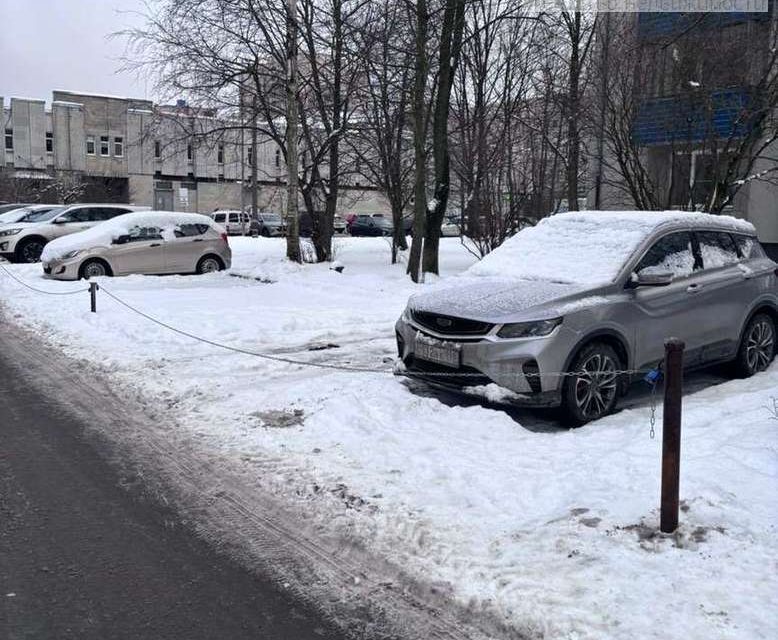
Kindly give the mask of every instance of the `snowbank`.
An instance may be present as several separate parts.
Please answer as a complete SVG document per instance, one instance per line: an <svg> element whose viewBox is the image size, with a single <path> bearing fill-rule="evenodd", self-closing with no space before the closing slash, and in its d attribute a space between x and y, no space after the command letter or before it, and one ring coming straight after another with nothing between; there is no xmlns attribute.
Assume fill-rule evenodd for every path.
<svg viewBox="0 0 778 640"><path fill-rule="evenodd" d="M181 225L188 224L197 224L209 226L224 232L211 218L204 215L188 213L156 211L143 211L125 214L101 223L87 230L61 237L52 241L45 246L41 258L44 262L58 259L69 252L76 250L110 246L115 239L123 235L127 235L133 228L147 228L151 227L162 229L164 237L173 237L174 230Z"/></svg>
<svg viewBox="0 0 778 640"><path fill-rule="evenodd" d="M689 212L628 212L574 212L558 214L542 220L535 226L525 228L470 269L468 275L512 278L589 285L608 284L615 279L626 261L648 235L660 226L679 221L688 226L723 226L732 230L752 234L756 231L750 223L731 217Z"/></svg>

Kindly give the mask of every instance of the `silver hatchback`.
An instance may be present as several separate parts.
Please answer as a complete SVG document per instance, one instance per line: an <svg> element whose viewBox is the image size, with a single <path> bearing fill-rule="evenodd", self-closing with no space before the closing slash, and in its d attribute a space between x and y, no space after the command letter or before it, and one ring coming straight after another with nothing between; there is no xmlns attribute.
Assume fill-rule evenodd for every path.
<svg viewBox="0 0 778 640"><path fill-rule="evenodd" d="M679 212L579 212L554 215L522 231L463 274L412 297L396 328L399 355L408 372L433 384L457 389L495 384L509 391L511 401L532 406L561 406L569 424L580 425L610 413L631 382L662 362L664 339L673 336L686 341L685 367L731 362L737 375L748 376L767 368L775 356L778 319L778 267L766 255L751 224L731 217Z"/></svg>
<svg viewBox="0 0 778 640"><path fill-rule="evenodd" d="M44 246L42 257L44 274L52 278L63 280L134 274L170 274L205 273L223 270L231 266L231 252L225 230L217 225L208 217L197 214L149 211L126 214L112 219L85 231L56 239Z"/></svg>

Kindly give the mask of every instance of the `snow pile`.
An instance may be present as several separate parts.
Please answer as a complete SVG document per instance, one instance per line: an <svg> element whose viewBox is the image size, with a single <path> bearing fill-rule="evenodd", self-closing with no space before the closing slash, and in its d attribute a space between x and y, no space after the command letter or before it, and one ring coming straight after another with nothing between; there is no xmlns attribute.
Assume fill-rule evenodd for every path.
<svg viewBox="0 0 778 640"><path fill-rule="evenodd" d="M154 228L161 229L163 237L172 237L176 228L182 225L191 224L207 225L223 233L223 231L211 218L200 214L158 211L141 211L121 215L83 231L58 238L50 242L44 247L42 258L44 262L55 260L74 250L90 249L96 247L109 247L115 239L123 235L128 235L132 229L141 228Z"/></svg>
<svg viewBox="0 0 778 640"><path fill-rule="evenodd" d="M652 232L663 225L681 223L688 226L723 227L739 232L755 234L754 228L750 223L727 216L715 216L701 213L668 211L664 212L574 212L558 214L542 220L534 227L525 228L469 270L468 275L501 277L589 285L595 286L613 282L631 255Z"/></svg>
<svg viewBox="0 0 778 640"><path fill-rule="evenodd" d="M143 395L181 439L219 455L208 483L219 485L222 465L241 476L243 486L281 495L326 536L341 534L471 607L474 620L482 609L496 615L510 630L505 636L551 640L657 640L667 638L750 640L773 637L778 623L774 602L778 579L775 569L778 475L778 364L749 380L727 381L708 371L686 376L681 470L682 524L676 536L657 534L661 460L661 397L656 439L649 439L649 394L639 388L624 399L625 411L577 430L563 430L543 413L501 409L430 392L426 387L385 374L309 369L218 350L153 325L103 296L96 315L82 296L63 296L56 301L20 287L0 272L0 295L8 314L75 356L101 366L119 391ZM324 265L285 269L284 239L233 239L233 270L200 277L126 277L106 283L112 293L165 322L231 345L297 359L389 370L395 355L393 325L411 294L427 288L409 282L402 265L389 266L390 244L381 238L338 240L337 258L346 268L340 275ZM440 241L444 284L473 263L456 238ZM11 265L14 274L36 284L39 265ZM72 290L73 283L45 282L46 289ZM489 400L503 400L498 388L484 388ZM272 285L253 279L272 272L278 278Z"/></svg>

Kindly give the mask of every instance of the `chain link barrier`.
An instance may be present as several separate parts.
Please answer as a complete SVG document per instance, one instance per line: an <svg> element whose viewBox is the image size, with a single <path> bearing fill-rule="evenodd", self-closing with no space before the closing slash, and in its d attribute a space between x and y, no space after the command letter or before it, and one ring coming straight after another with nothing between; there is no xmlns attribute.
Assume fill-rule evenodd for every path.
<svg viewBox="0 0 778 640"><path fill-rule="evenodd" d="M49 295L71 295L85 292L90 290L87 288L82 288L77 290L65 291L49 291L37 288L30 285L19 278L10 271L0 262L0 269L13 280L22 286L37 293Z"/></svg>

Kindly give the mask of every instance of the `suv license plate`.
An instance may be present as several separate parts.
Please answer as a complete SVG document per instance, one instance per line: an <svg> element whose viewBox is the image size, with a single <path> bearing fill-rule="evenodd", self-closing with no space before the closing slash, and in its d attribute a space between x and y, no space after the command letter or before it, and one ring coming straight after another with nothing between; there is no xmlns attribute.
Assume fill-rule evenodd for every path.
<svg viewBox="0 0 778 640"><path fill-rule="evenodd" d="M453 346L430 344L426 342L416 341L414 357L424 360L447 366L454 368L458 368L460 364L460 350Z"/></svg>

